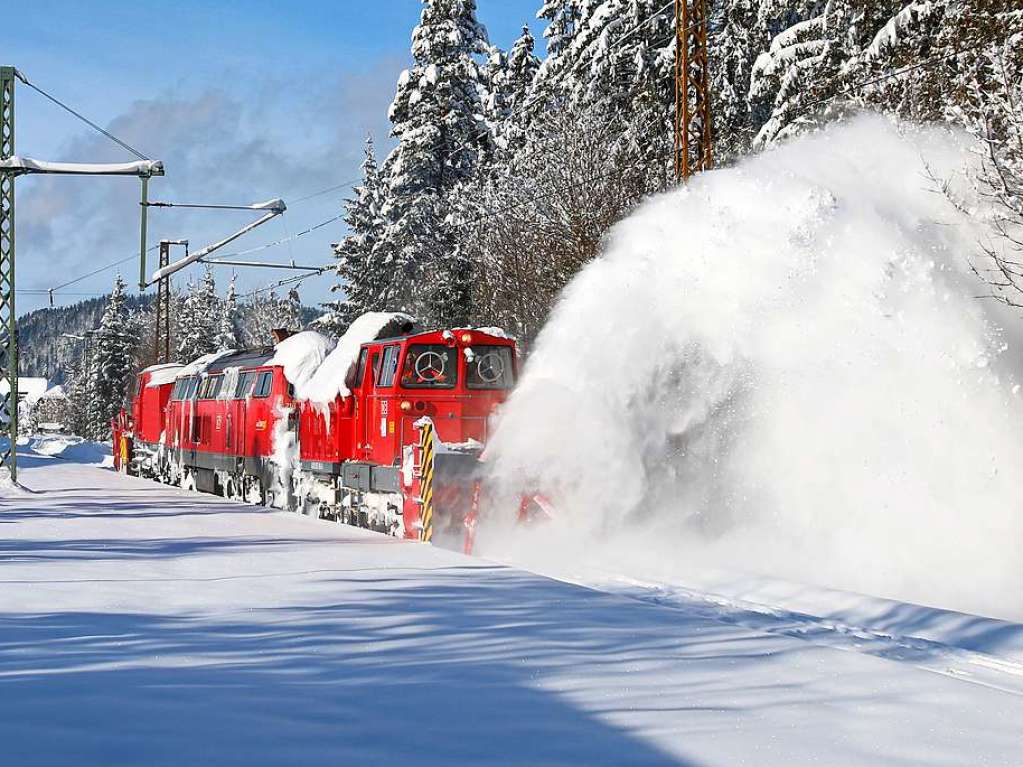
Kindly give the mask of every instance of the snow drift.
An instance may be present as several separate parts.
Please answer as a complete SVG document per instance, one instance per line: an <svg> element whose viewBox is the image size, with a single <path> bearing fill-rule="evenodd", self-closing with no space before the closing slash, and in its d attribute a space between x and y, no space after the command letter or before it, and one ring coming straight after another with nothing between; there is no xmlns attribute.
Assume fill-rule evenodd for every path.
<svg viewBox="0 0 1023 767"><path fill-rule="evenodd" d="M962 215L935 189L928 172L953 179L969 156L964 138L943 131L913 129L868 116L748 160L736 168L703 174L681 190L653 199L613 231L603 256L574 279L538 340L520 385L505 408L489 450L495 480L512 494L520 488L538 488L553 497L560 517L532 530L483 529L478 542L484 554L549 551L561 561L575 553L592 565L602 559L644 569L723 568L765 573L810 583L1016 619L1023 617L1023 519L1017 498L1023 482L1023 404L1017 394L1023 375L1023 323L995 302L985 302L967 263L984 233L977 216Z"/></svg>

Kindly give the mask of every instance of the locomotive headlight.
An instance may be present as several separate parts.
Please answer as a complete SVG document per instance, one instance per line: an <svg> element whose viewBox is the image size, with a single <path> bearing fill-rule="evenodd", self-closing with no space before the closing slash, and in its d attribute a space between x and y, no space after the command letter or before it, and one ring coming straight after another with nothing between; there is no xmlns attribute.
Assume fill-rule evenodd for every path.
<svg viewBox="0 0 1023 767"><path fill-rule="evenodd" d="M460 337L461 342L464 344L470 344L472 341L472 334L468 332L464 332Z"/></svg>
<svg viewBox="0 0 1023 767"><path fill-rule="evenodd" d="M413 406L411 402L406 400L402 400L399 405L399 409L403 412L409 412L412 410Z"/></svg>

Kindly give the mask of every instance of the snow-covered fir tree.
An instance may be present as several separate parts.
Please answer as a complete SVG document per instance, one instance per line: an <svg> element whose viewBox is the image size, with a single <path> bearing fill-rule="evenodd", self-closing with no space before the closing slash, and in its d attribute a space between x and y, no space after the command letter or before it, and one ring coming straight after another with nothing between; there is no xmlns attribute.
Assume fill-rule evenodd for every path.
<svg viewBox="0 0 1023 767"><path fill-rule="evenodd" d="M97 440L110 439L110 421L122 406L135 371L134 350L138 334L132 323L124 298L125 283L118 274L111 293L108 305L92 338L91 350L92 354L86 427L87 437Z"/></svg>
<svg viewBox="0 0 1023 767"><path fill-rule="evenodd" d="M530 92L541 62L534 53L535 41L528 26L523 26L521 34L514 42L507 54L496 50L489 63L490 74L489 78L490 94L488 105L488 117L491 121L497 150L511 157L525 144Z"/></svg>
<svg viewBox="0 0 1023 767"><path fill-rule="evenodd" d="M236 349L240 346L238 327L238 313L237 296L234 275L229 282L225 299L220 304L220 308L218 328L214 343L216 351L222 351Z"/></svg>
<svg viewBox="0 0 1023 767"><path fill-rule="evenodd" d="M186 363L217 350L217 338L220 322L220 301L216 294L215 282L211 267L207 266L200 280L196 283L191 283L183 299L179 313L176 318L176 360Z"/></svg>
<svg viewBox="0 0 1023 767"><path fill-rule="evenodd" d="M246 347L260 347L273 345L273 331L278 330L297 331L301 329L301 304L298 291L292 288L284 299L280 298L274 291L255 293L249 301L240 307L240 313L243 319L243 339Z"/></svg>
<svg viewBox="0 0 1023 767"><path fill-rule="evenodd" d="M536 14L537 18L547 22L543 35L547 43L548 59L553 61L563 54L570 46L575 35L582 12L581 10L582 0L543 0L542 6Z"/></svg>
<svg viewBox="0 0 1023 767"><path fill-rule="evenodd" d="M393 275L386 303L388 308L405 310L443 323L456 322L468 310L460 301L471 279L461 259L452 256L451 235L446 218L445 194L475 173L476 167L491 150L491 135L484 116L485 95L480 58L488 51L487 32L477 20L475 0L425 0L421 19L412 36L413 66L401 75L389 115L393 125L392 134L399 142L385 164L388 177L388 192L384 212L387 222L380 245Z"/></svg>
<svg viewBox="0 0 1023 767"><path fill-rule="evenodd" d="M725 0L718 7L719 25L710 38L709 44L714 53L710 60L713 92L714 152L718 163L727 163L748 152L753 136L754 117L750 109L749 92L754 62L767 44L767 31L760 18L758 0Z"/></svg>
<svg viewBox="0 0 1023 767"><path fill-rule="evenodd" d="M370 250L361 246L371 228L350 225L352 235L339 250L353 271L367 270L363 283L381 285L371 300L351 291L351 306L410 310L435 323L460 324L467 317L505 322L529 336L542 322L560 285L599 250L600 237L643 196L671 184L674 41L674 6L661 0L538 0L538 18L545 22L546 56L538 62L527 29L507 53L488 47L476 23L473 3L428 0L413 39L414 66L402 76L391 112L399 145L383 165L379 237ZM726 164L864 107L925 121L943 121L965 126L994 151L978 184L1005 183L1019 162L1009 149L1018 128L1023 13L1017 0L717 0L710 4L710 50L716 163ZM357 197L354 221L369 206ZM988 185L988 195L1005 195Z"/></svg>
<svg viewBox="0 0 1023 767"><path fill-rule="evenodd" d="M775 37L768 52L759 58L754 67L751 91L763 100L773 95L771 115L761 127L754 141L754 145L765 146L813 126L828 118L828 107L841 109L849 75L857 70L856 60L877 33L902 8L903 0L827 0L816 15L794 24Z"/></svg>
<svg viewBox="0 0 1023 767"><path fill-rule="evenodd" d="M363 182L353 190L353 196L344 202L347 231L345 237L334 247L335 270L341 281L331 289L345 292L344 300L325 304L328 312L318 323L324 330L341 336L355 318L368 311L388 310L391 286L394 279L393 259L381 245L384 223L382 210L385 196L384 182L376 161L373 140L367 137L362 167Z"/></svg>
<svg viewBox="0 0 1023 767"><path fill-rule="evenodd" d="M69 433L85 437L90 433L88 426L89 415L88 410L91 399L91 389L90 360L84 356L73 360L67 365L65 391L68 397L68 412L65 426Z"/></svg>

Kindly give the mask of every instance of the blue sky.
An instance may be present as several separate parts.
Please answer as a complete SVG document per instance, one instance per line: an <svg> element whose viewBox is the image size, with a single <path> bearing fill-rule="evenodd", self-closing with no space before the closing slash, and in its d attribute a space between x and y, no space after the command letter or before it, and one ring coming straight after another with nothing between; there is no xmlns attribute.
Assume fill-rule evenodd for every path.
<svg viewBox="0 0 1023 767"><path fill-rule="evenodd" d="M417 0L319 0L290 3L264 1L147 3L102 1L22 0L6 13L15 34L5 34L0 63L15 65L30 79L153 158L165 160L168 176L151 182L153 199L231 203L252 202L278 196L293 199L357 177L365 135L374 135L383 153L388 146L386 113L398 75L409 64L409 38L423 5ZM18 181L18 288L48 288L138 251L137 180L29 177ZM120 161L134 158L22 85L17 94L17 153L42 159L76 161ZM237 229L251 218L245 213L163 211L152 213L150 244L161 238L188 238L196 248ZM477 0L480 18L494 43L506 48L528 22L539 41L543 26L534 18L541 0ZM239 250L301 231L337 213L346 189L292 205L285 217L235 243ZM339 223L257 255L263 260L327 263L330 243L344 234ZM62 304L107 291L117 268L58 292L55 303ZM260 269L238 272L239 287L250 289L293 274ZM331 275L305 282L300 291L306 304L330 299ZM18 314L45 305L45 298L23 293L18 296ZM137 281L137 260L120 267L131 285ZM222 287L231 273L223 267L216 272ZM181 278L196 277L197 267Z"/></svg>

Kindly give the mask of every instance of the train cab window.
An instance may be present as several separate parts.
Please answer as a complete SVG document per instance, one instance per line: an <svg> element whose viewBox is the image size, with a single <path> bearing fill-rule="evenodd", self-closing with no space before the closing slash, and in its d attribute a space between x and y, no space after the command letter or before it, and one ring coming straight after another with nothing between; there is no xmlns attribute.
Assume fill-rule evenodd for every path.
<svg viewBox="0 0 1023 767"><path fill-rule="evenodd" d="M173 388L171 396L171 400L181 400L183 391L187 384L188 378L177 379Z"/></svg>
<svg viewBox="0 0 1023 767"><path fill-rule="evenodd" d="M510 346L473 346L470 354L466 354L466 384L471 389L510 389L514 384L513 352Z"/></svg>
<svg viewBox="0 0 1023 767"><path fill-rule="evenodd" d="M405 388L452 388L457 384L458 370L458 350L443 344L423 344L410 346L406 355L401 377L401 385Z"/></svg>
<svg viewBox="0 0 1023 767"><path fill-rule="evenodd" d="M254 372L244 372L238 377L238 381L233 396L237 399L243 399L249 396L255 376Z"/></svg>
<svg viewBox="0 0 1023 767"><path fill-rule="evenodd" d="M187 388L185 389L183 399L189 400L194 399L199 385L200 380L198 376L189 378Z"/></svg>
<svg viewBox="0 0 1023 767"><path fill-rule="evenodd" d="M369 352L368 348L363 348L360 353L357 365L354 370L346 379L346 386L350 389L357 388L361 386L363 382L367 365Z"/></svg>
<svg viewBox="0 0 1023 767"><path fill-rule="evenodd" d="M395 345L386 347L383 351L377 383L377 387L390 387L393 385L397 370L398 359L400 351L400 346Z"/></svg>
<svg viewBox="0 0 1023 767"><path fill-rule="evenodd" d="M265 371L260 373L253 391L252 396L256 398L264 398L270 395L272 385L272 371Z"/></svg>

